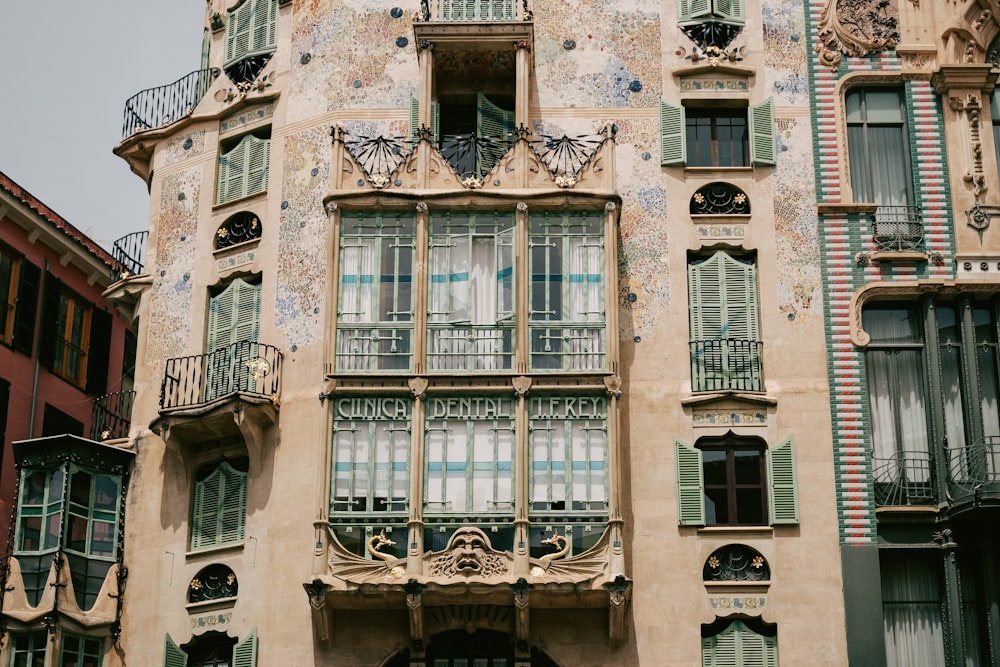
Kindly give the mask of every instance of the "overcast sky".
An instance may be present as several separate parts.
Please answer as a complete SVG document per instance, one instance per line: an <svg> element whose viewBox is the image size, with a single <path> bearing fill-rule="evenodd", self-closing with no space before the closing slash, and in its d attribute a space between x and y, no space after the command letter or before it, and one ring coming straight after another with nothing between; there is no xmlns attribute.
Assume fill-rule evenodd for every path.
<svg viewBox="0 0 1000 667"><path fill-rule="evenodd" d="M0 0L0 62L4 76L0 101L0 170L74 225L106 247L124 234L148 228L149 197L145 185L111 149L121 140L124 101L141 90L170 83L199 67L206 0L59 0L55 2Z"/></svg>

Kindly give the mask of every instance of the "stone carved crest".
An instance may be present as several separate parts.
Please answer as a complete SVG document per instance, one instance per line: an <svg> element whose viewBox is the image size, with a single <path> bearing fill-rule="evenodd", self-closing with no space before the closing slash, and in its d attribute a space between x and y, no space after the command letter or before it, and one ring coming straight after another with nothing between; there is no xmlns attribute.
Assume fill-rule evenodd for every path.
<svg viewBox="0 0 1000 667"><path fill-rule="evenodd" d="M843 56L862 57L896 45L899 40L897 15L898 9L896 0L828 0L821 15L818 35L819 41L814 47L824 64L834 69L838 68Z"/></svg>
<svg viewBox="0 0 1000 667"><path fill-rule="evenodd" d="M492 577L505 575L509 568L509 556L494 550L487 536L482 530L472 527L463 527L456 531L451 537L445 550L433 556L429 563L429 575L434 576L469 576Z"/></svg>

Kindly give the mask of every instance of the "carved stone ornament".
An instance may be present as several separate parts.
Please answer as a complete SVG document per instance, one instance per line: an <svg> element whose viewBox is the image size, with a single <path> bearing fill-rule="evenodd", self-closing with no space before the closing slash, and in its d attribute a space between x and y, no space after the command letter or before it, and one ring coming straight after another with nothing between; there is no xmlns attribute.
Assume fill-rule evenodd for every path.
<svg viewBox="0 0 1000 667"><path fill-rule="evenodd" d="M898 21L898 9L896 0L828 0L820 18L817 43L814 47L823 64L835 69L839 67L842 57L862 57L894 46L899 42Z"/></svg>
<svg viewBox="0 0 1000 667"><path fill-rule="evenodd" d="M416 378L411 378L408 382L411 394L416 400L422 400L426 397L426 393L429 383L428 379L418 377Z"/></svg>
<svg viewBox="0 0 1000 667"><path fill-rule="evenodd" d="M532 385L532 378L525 376L518 376L513 378L512 382L514 389L515 395L519 398L526 396Z"/></svg>
<svg viewBox="0 0 1000 667"><path fill-rule="evenodd" d="M445 550L433 556L429 564L429 575L434 576L468 576L492 577L503 576L508 572L510 564L510 555L494 551L487 536L482 530L472 527L462 527L453 534Z"/></svg>
<svg viewBox="0 0 1000 667"><path fill-rule="evenodd" d="M311 607L318 610L325 607L327 595L330 589L329 585L318 579L314 579L311 583L302 584L308 596Z"/></svg>

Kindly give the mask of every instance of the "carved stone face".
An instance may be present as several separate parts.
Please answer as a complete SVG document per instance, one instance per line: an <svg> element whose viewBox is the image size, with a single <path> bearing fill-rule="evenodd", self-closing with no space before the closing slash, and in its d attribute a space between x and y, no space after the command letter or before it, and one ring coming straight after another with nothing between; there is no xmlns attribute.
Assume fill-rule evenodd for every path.
<svg viewBox="0 0 1000 667"><path fill-rule="evenodd" d="M449 541L448 550L452 552L455 570L467 574L478 574L483 570L486 554L490 548L488 540L481 530L472 527L459 529Z"/></svg>

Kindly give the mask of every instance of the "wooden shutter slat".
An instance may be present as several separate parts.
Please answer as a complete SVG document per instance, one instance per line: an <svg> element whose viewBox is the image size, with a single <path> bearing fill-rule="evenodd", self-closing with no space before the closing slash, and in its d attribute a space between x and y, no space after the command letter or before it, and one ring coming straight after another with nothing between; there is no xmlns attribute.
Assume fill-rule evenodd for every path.
<svg viewBox="0 0 1000 667"><path fill-rule="evenodd" d="M772 524L799 524L799 516L794 445L793 439L789 438L784 443L767 451L769 486L769 504L770 520Z"/></svg>
<svg viewBox="0 0 1000 667"><path fill-rule="evenodd" d="M685 118L685 112L682 106L671 104L661 100L660 105L661 160L661 165L679 165L686 163Z"/></svg>
<svg viewBox="0 0 1000 667"><path fill-rule="evenodd" d="M750 141L750 156L751 164L758 165L774 165L776 161L776 148L774 103L773 98L771 97L758 105L750 107L748 116Z"/></svg>
<svg viewBox="0 0 1000 667"><path fill-rule="evenodd" d="M187 663L187 654L175 644L169 634L165 634L165 648L164 667L186 667Z"/></svg>
<svg viewBox="0 0 1000 667"><path fill-rule="evenodd" d="M34 336L38 304L39 286L41 278L41 270L33 264L22 258L20 268L20 278L15 305L13 336L12 345L14 349L31 356L34 344ZM46 324L43 320L43 329Z"/></svg>
<svg viewBox="0 0 1000 667"><path fill-rule="evenodd" d="M233 667L256 667L257 659L257 647L258 641L256 628L254 628L248 636L242 641L236 644L233 649L233 656L232 661Z"/></svg>
<svg viewBox="0 0 1000 667"><path fill-rule="evenodd" d="M675 443L678 514L680 525L705 525L702 455L701 451L688 446L676 438Z"/></svg>
<svg viewBox="0 0 1000 667"><path fill-rule="evenodd" d="M419 138L419 101L415 96L411 96L409 100L409 136L410 140L416 142Z"/></svg>

